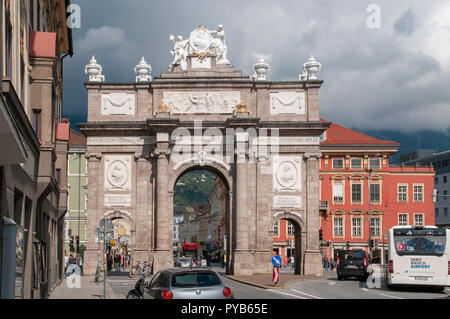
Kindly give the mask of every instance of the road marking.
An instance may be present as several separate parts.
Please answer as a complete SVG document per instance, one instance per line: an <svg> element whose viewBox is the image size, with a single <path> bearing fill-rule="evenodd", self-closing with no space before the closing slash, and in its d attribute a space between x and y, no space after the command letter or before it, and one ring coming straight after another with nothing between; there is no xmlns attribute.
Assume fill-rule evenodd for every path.
<svg viewBox="0 0 450 319"><path fill-rule="evenodd" d="M366 288L362 288L363 291L370 291Z"/></svg>
<svg viewBox="0 0 450 319"><path fill-rule="evenodd" d="M302 294L306 296L308 296L315 299L323 299L323 298L312 295L302 292L298 291L294 289L289 289L297 293Z"/></svg>
<svg viewBox="0 0 450 319"><path fill-rule="evenodd" d="M405 299L403 298L399 297L385 294L379 293L378 295L384 296L396 299Z"/></svg>
<svg viewBox="0 0 450 319"><path fill-rule="evenodd" d="M269 291L281 294L287 295L300 299L307 299L309 298L302 297L297 295L291 294L285 292L274 290L269 290Z"/></svg>
<svg viewBox="0 0 450 319"><path fill-rule="evenodd" d="M336 285L337 282L331 282L327 284L331 286Z"/></svg>

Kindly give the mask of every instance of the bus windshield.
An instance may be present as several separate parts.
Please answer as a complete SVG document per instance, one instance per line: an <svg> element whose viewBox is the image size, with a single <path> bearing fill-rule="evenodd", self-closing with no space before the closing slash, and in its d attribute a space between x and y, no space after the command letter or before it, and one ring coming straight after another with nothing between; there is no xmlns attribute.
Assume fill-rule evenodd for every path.
<svg viewBox="0 0 450 319"><path fill-rule="evenodd" d="M396 251L399 256L410 255L437 256L441 256L444 254L446 246L446 235L445 231L437 230L421 230L403 229L398 231L394 231L394 243Z"/></svg>

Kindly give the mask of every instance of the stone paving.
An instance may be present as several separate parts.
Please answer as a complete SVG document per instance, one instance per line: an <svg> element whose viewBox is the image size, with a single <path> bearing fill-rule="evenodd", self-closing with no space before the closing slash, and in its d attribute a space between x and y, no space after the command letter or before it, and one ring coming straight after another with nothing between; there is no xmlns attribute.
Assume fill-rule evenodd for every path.
<svg viewBox="0 0 450 319"><path fill-rule="evenodd" d="M57 287L50 293L49 299L104 299L104 283L97 283L94 281L94 277L86 276L81 276L80 288L73 287L71 288L67 283L67 278ZM107 280L106 285L106 299L120 299L120 297L115 294L111 286Z"/></svg>

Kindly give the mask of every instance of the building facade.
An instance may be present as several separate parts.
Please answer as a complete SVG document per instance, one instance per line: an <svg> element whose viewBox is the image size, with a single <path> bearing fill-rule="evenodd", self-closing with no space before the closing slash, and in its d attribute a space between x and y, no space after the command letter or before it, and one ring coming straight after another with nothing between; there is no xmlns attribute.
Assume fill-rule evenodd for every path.
<svg viewBox="0 0 450 319"><path fill-rule="evenodd" d="M428 166L432 165L435 169L436 175L434 179L435 197L435 211L436 225L440 227L450 228L450 218L449 214L450 208L450 151L446 151L437 153L433 150L417 150L400 155L400 162L404 165L409 166L413 166L417 165L422 166Z"/></svg>
<svg viewBox="0 0 450 319"><path fill-rule="evenodd" d="M1 193L0 202L2 218L2 226L0 230L1 286L1 298L46 298L50 290L59 283L63 275L62 238L67 191L66 186L66 162L69 124L62 121L62 56L72 54L71 32L66 23L66 9L70 2L61 0L21 1L0 1L2 18L2 92L11 120L17 131L13 136L19 136L24 150L24 158L18 161L6 160L0 163L1 179ZM14 157L14 142L1 139L3 148L13 150L7 157Z"/></svg>
<svg viewBox="0 0 450 319"><path fill-rule="evenodd" d="M86 85L88 93L88 122L79 126L87 138L88 175L89 181L88 205L87 248L85 255L85 271L91 274L95 273L96 260L95 229L103 217L128 219L133 226L131 243L135 260L146 260L153 264L155 271L173 267L173 194L176 181L187 172L197 169L209 169L221 178L227 190L227 228L222 232L227 239L227 272L236 274L271 273L272 224L283 218L290 218L301 230L296 273L322 274L319 244L316 234L319 228L319 137L329 124L320 121L318 95L322 82L315 77L320 65L311 57L306 68L310 73L298 81L284 82L265 82L266 63L255 64L256 77L244 76L233 68L226 57L225 35L221 26L214 32L201 25L192 32L189 40L172 37L174 44L174 60L168 70L150 82L151 76L138 73L136 83L106 83L95 57L85 69L91 79ZM258 146L256 153L251 145ZM136 69L143 70L139 64Z"/></svg>
<svg viewBox="0 0 450 319"><path fill-rule="evenodd" d="M339 250L346 249L362 249L369 252L369 234L375 245L372 249L372 255L375 262L382 262L381 249L383 245L382 238L383 234L392 227L398 225L435 225L434 206L432 199L434 172L433 166L419 167L394 166L389 163L390 156L396 152L400 145L395 142L379 140L333 123L321 138L321 147L322 157L320 163L320 174L321 226L322 236L321 249L323 256L334 257ZM278 226L280 235L274 238L274 247L281 246L281 254L285 251L288 257L290 233L288 224L284 221Z"/></svg>
<svg viewBox="0 0 450 319"><path fill-rule="evenodd" d="M79 253L83 253L84 247L86 247L86 239L87 187L88 183L87 176L87 161L85 156L86 148L86 136L71 129L69 140L68 160L67 164L68 168L67 181L68 192L67 204L68 208L65 217L65 238L64 251L69 255ZM77 248L77 238L79 247Z"/></svg>

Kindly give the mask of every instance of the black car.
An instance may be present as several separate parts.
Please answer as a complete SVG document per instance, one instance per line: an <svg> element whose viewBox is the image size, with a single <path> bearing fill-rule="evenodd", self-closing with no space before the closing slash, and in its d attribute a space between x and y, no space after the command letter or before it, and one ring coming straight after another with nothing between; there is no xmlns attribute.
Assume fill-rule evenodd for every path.
<svg viewBox="0 0 450 319"><path fill-rule="evenodd" d="M337 264L336 263L338 280L341 280L345 278L354 277L361 278L365 282L371 273L369 263L369 259L365 251L361 250L343 250L338 253Z"/></svg>

